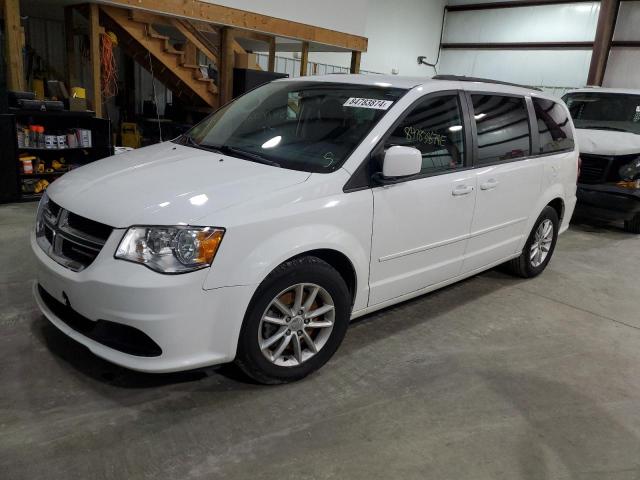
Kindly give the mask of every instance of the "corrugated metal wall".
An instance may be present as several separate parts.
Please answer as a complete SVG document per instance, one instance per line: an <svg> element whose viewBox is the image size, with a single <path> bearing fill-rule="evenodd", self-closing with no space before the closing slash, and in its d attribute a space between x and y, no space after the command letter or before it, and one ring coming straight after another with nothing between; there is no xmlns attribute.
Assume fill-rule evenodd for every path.
<svg viewBox="0 0 640 480"><path fill-rule="evenodd" d="M443 43L501 43L540 42L589 42L594 40L600 4L592 1L579 3L447 12ZM586 82L591 56L591 49L572 49L563 48L552 50L535 50L443 49L438 73L475 76L540 86L547 90L560 94L568 88L583 86ZM461 0L451 0L448 5L454 5L473 2Z"/></svg>
<svg viewBox="0 0 640 480"><path fill-rule="evenodd" d="M631 88L640 88L640 48L620 47L614 47L611 49L604 80L603 85L608 87ZM640 41L640 2L633 2L627 1L621 3L614 36L614 41Z"/></svg>

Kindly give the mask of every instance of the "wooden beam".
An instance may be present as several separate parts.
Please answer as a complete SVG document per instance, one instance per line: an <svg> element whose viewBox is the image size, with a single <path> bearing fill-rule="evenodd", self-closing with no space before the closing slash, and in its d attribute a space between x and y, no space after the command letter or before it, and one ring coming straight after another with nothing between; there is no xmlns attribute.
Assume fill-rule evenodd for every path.
<svg viewBox="0 0 640 480"><path fill-rule="evenodd" d="M351 60L350 71L352 74L356 74L360 72L361 54L361 52L357 51L353 51L352 53Z"/></svg>
<svg viewBox="0 0 640 480"><path fill-rule="evenodd" d="M256 31L271 35L284 37L326 45L354 51L367 51L367 38L359 36L287 20L210 3L199 0L103 0L107 3L115 6L152 11L156 13L193 19L224 26Z"/></svg>
<svg viewBox="0 0 640 480"><path fill-rule="evenodd" d="M276 54L276 45L275 38L273 37L271 38L270 39L269 45L268 60L268 71L270 72L274 72L275 70Z"/></svg>
<svg viewBox="0 0 640 480"><path fill-rule="evenodd" d="M100 40L99 9L97 4L93 3L89 5L89 13L88 17L89 23L89 42L90 64L90 79L92 90L92 100L93 106L97 118L102 118L102 103L101 80Z"/></svg>
<svg viewBox="0 0 640 480"><path fill-rule="evenodd" d="M220 106L221 106L231 101L233 97L233 79L234 57L234 44L235 42L233 29L227 28L223 28L221 34L221 41L220 64L219 76L220 98Z"/></svg>
<svg viewBox="0 0 640 480"><path fill-rule="evenodd" d="M601 86L603 82L610 50L620 3L620 0L601 0L600 5L600 9L596 31L587 84Z"/></svg>
<svg viewBox="0 0 640 480"><path fill-rule="evenodd" d="M64 8L65 41L67 66L67 86L70 91L71 86L75 86L76 78L76 65L74 31L74 6L68 6Z"/></svg>
<svg viewBox="0 0 640 480"><path fill-rule="evenodd" d="M308 65L309 43L307 42L303 42L302 45L301 55L300 76L306 76L307 74Z"/></svg>
<svg viewBox="0 0 640 480"><path fill-rule="evenodd" d="M5 26L5 35L7 74L7 86L9 90L20 91L25 91L25 86L23 60L23 38L20 21L20 9L19 0L4 0L3 11Z"/></svg>
<svg viewBox="0 0 640 480"><path fill-rule="evenodd" d="M240 37L241 38L247 38L262 42L269 44L271 43L272 36L252 31L236 29L236 38Z"/></svg>

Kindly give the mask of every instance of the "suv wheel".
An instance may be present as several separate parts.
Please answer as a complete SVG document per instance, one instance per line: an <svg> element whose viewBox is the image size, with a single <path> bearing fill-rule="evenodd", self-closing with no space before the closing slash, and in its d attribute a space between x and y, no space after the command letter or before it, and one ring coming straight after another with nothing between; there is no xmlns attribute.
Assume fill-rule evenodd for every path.
<svg viewBox="0 0 640 480"><path fill-rule="evenodd" d="M351 296L344 280L338 272L327 263L317 257L307 256L290 260L279 266L262 282L249 305L240 334L236 362L245 373L258 382L266 384L285 383L301 379L324 365L335 352L345 336L351 309Z"/></svg>
<svg viewBox="0 0 640 480"><path fill-rule="evenodd" d="M552 207L546 206L538 218L533 228L520 256L507 263L508 270L515 275L525 278L532 278L542 273L548 264L554 251L558 234L559 221L557 213Z"/></svg>
<svg viewBox="0 0 640 480"><path fill-rule="evenodd" d="M624 222L624 227L625 231L636 234L640 234L640 214L636 214L631 220L628 220Z"/></svg>

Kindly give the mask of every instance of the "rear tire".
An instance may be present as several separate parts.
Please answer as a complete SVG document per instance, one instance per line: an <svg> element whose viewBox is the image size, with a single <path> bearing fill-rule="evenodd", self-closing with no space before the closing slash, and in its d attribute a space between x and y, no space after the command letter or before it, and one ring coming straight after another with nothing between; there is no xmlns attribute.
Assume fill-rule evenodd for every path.
<svg viewBox="0 0 640 480"><path fill-rule="evenodd" d="M548 264L555 249L558 234L559 220L556 210L550 206L546 206L536 221L520 256L510 261L505 264L506 268L511 274L524 278L532 278L542 273ZM550 225L552 230L548 231Z"/></svg>
<svg viewBox="0 0 640 480"><path fill-rule="evenodd" d="M276 384L292 382L301 379L320 368L332 357L345 336L351 312L351 296L345 280L332 266L317 257L307 256L292 259L279 266L261 283L253 297L246 312L238 343L236 363L249 377L262 384Z"/></svg>
<svg viewBox="0 0 640 480"><path fill-rule="evenodd" d="M628 220L624 222L624 228L627 232L635 234L640 234L640 214L636 214L631 220Z"/></svg>

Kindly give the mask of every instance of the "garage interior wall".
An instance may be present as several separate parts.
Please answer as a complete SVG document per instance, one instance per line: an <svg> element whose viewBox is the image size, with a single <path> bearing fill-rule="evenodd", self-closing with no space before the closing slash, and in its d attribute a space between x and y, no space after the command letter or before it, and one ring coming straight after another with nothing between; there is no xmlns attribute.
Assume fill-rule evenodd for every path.
<svg viewBox="0 0 640 480"><path fill-rule="evenodd" d="M355 8L351 3L343 2L332 13L339 11L347 15L357 16L360 21L364 20L364 32L358 31L359 23L351 25L352 30L342 30L347 33L363 35L368 38L368 50L362 54L361 69L364 72L387 74L397 73L401 75L418 76L433 76L433 69L417 63L417 56L426 56L429 63L434 63L437 58L444 8L447 0L404 0L400 6L396 3L383 0L368 0ZM348 72L351 56L349 52L310 52L309 61L329 66L326 70L322 67L318 73L328 73L337 72L343 69ZM292 52L278 52L278 56L285 58L294 58ZM276 71L288 73L282 61L282 68L276 63ZM230 1L221 3L257 3L252 1L241 2ZM259 52L263 60L267 52ZM326 9L324 2L320 8ZM316 2L307 2L311 6ZM364 2L354 2L359 5Z"/></svg>
<svg viewBox="0 0 640 480"><path fill-rule="evenodd" d="M638 42L637 46L629 47L613 46L609 56L603 86L607 87L630 88L640 88L640 2L634 1L622 1L620 7L613 38L613 42Z"/></svg>
<svg viewBox="0 0 640 480"><path fill-rule="evenodd" d="M443 44L479 44L549 42L592 42L595 36L600 6L600 2L582 2L558 4L462 11L448 11L446 17ZM443 48L438 73L483 77L538 86L560 95L567 89L582 86L586 83L592 53L591 48L521 49ZM491 2L473 2L458 0L449 0L449 5Z"/></svg>
<svg viewBox="0 0 640 480"><path fill-rule="evenodd" d="M207 3L216 4L306 24L361 36L365 36L366 14L370 0L323 0L322 2L293 0L201 0Z"/></svg>
<svg viewBox="0 0 640 480"><path fill-rule="evenodd" d="M433 69L417 63L417 56L426 56L429 63L434 63L437 57L443 17L443 10L447 0L405 0L399 3L382 0L369 0L367 10L358 14L366 16L366 25L364 36L368 38L368 51L362 54L361 66L363 70L387 74L391 74L395 68L400 75L419 76L433 75ZM348 54L319 52L310 54L310 60L322 63L349 66L350 57Z"/></svg>

